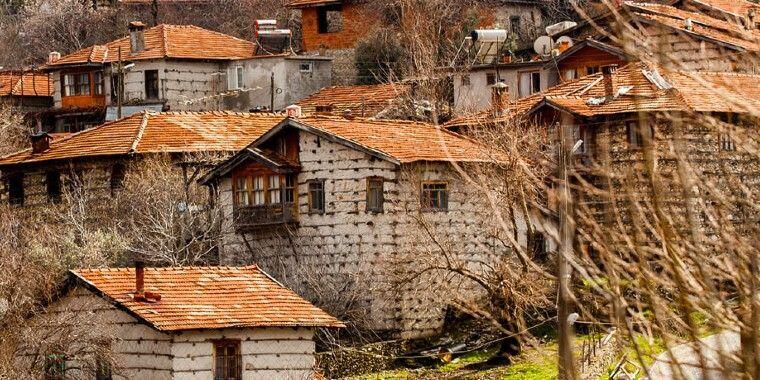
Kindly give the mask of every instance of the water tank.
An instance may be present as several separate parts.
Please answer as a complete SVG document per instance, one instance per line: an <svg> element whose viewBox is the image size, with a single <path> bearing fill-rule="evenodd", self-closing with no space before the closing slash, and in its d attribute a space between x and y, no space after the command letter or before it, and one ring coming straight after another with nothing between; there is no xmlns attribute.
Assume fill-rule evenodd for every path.
<svg viewBox="0 0 760 380"><path fill-rule="evenodd" d="M487 43L494 43L498 42L502 43L507 40L507 31L502 29L494 29L490 30L474 30L471 34L472 41L476 42Z"/></svg>

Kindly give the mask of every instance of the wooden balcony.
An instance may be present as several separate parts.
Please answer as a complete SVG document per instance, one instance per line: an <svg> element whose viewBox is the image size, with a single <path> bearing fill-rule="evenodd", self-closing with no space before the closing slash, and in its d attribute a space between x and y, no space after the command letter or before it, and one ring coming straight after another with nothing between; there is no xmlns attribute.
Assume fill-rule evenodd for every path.
<svg viewBox="0 0 760 380"><path fill-rule="evenodd" d="M297 213L296 204L271 204L251 206L235 206L234 212L235 228L237 232L248 232L265 227L297 222Z"/></svg>

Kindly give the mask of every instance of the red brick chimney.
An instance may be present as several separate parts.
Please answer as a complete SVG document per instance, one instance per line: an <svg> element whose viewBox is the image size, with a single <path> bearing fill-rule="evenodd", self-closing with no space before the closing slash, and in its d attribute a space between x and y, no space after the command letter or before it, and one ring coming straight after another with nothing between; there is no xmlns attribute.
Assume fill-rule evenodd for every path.
<svg viewBox="0 0 760 380"><path fill-rule="evenodd" d="M146 26L143 22L139 21L131 21L128 26L130 37L130 50L132 54L139 53L145 49L145 40L144 33Z"/></svg>
<svg viewBox="0 0 760 380"><path fill-rule="evenodd" d="M135 300L139 297L143 299L145 298L144 279L144 262L139 260L135 260L134 264L135 270Z"/></svg>
<svg viewBox="0 0 760 380"><path fill-rule="evenodd" d="M48 133L43 132L30 136L32 148L32 153L37 154L42 153L46 151L50 148L50 142L52 141L52 137Z"/></svg>
<svg viewBox="0 0 760 380"><path fill-rule="evenodd" d="M509 86L502 82L498 82L491 87L491 105L493 110L496 115L502 115L506 110L509 100Z"/></svg>

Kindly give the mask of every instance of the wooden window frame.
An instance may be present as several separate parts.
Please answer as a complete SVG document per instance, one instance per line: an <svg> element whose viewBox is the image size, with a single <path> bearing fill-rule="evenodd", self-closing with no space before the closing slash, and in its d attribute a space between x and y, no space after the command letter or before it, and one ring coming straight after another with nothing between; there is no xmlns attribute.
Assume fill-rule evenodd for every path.
<svg viewBox="0 0 760 380"><path fill-rule="evenodd" d="M368 177L366 183L366 211L372 213L379 214L384 212L384 205L385 201L384 194L384 183L387 181L381 177ZM379 188L380 192L379 197L373 198L372 193L373 187L373 183L375 184L379 183ZM377 199L378 204L373 204L374 199Z"/></svg>
<svg viewBox="0 0 760 380"><path fill-rule="evenodd" d="M628 145L628 149L632 151L637 151L643 149L646 136L644 136L644 126L638 121L634 121L632 120L625 123L626 131L626 138ZM649 136L650 142L654 142L655 135L654 126L651 124L649 124L650 135Z"/></svg>
<svg viewBox="0 0 760 380"><path fill-rule="evenodd" d="M498 75L494 72L487 72L486 75L486 84L490 86L490 85L494 85L497 83L498 79Z"/></svg>
<svg viewBox="0 0 760 380"><path fill-rule="evenodd" d="M282 187L282 200L283 204L295 204L297 201L297 189L298 185L297 180L297 174L285 174Z"/></svg>
<svg viewBox="0 0 760 380"><path fill-rule="evenodd" d="M450 196L449 185L447 181L423 181L420 186L420 205L422 211L431 212L447 212L449 209L449 200ZM439 190L434 190L426 189L427 186L435 186L438 185L444 185L443 193L444 195L442 202L443 204L437 207L432 205L432 197L428 196L427 193L432 193L432 191L441 191Z"/></svg>
<svg viewBox="0 0 760 380"><path fill-rule="evenodd" d="M721 151L728 152L733 152L737 151L736 144L732 137L730 133L719 133L719 147Z"/></svg>
<svg viewBox="0 0 760 380"><path fill-rule="evenodd" d="M96 96L105 96L105 89L104 74L102 70L92 72L92 94Z"/></svg>
<svg viewBox="0 0 760 380"><path fill-rule="evenodd" d="M268 175L266 174L261 174L257 175L249 176L250 180L251 206L264 206L268 203L267 201L268 191L267 187ZM260 201L256 199L259 195L261 197ZM259 183L260 181L261 188L258 187Z"/></svg>
<svg viewBox="0 0 760 380"><path fill-rule="evenodd" d="M518 96L521 98L529 96L539 92L541 92L541 70L525 70L523 71L518 71L518 79L517 83L518 91ZM522 91L521 80L523 75L530 75L530 90L531 92L527 94L523 94ZM538 74L538 91L534 91L534 86L533 75Z"/></svg>
<svg viewBox="0 0 760 380"><path fill-rule="evenodd" d="M236 175L232 175L232 181L233 203L234 207L262 207L268 205L283 204L281 205L293 204L297 202L297 176L294 174L287 174L271 172L261 172L259 173L251 173ZM279 194L279 202L272 203L272 191L276 189L272 187L271 179L276 176L279 180L278 186ZM246 189L243 191L247 194L248 204L241 204L239 195L242 191L239 188L239 180L245 179ZM255 195L257 191L263 192L263 199L264 203L255 203ZM259 190L254 189L255 181L257 177L263 179L263 187ZM292 183L288 187L288 181ZM286 201L291 198L293 201Z"/></svg>
<svg viewBox="0 0 760 380"><path fill-rule="evenodd" d="M96 71L91 71L67 72L61 73L61 97L76 97L103 96L104 89L102 84L103 78L103 74L101 70ZM95 72L100 73L100 87L101 93L98 93L97 83L95 83ZM86 78L86 82L82 80Z"/></svg>
<svg viewBox="0 0 760 380"><path fill-rule="evenodd" d="M510 29L510 33L513 35L519 36L521 34L522 30L522 20L521 16L517 15L513 15L509 17L510 26L509 24Z"/></svg>
<svg viewBox="0 0 760 380"><path fill-rule="evenodd" d="M307 183L308 205L310 215L311 214L326 214L326 201L325 180L322 179L308 180ZM321 189L315 191L321 192L321 198L322 208L320 209L315 207L314 197L312 186L317 184L320 184Z"/></svg>
<svg viewBox="0 0 760 380"><path fill-rule="evenodd" d="M266 204L284 204L283 199L283 189L284 175L277 173L270 173L266 178ZM277 188L273 186L273 180L276 177ZM273 195L276 195L279 201L275 202L273 200Z"/></svg>
<svg viewBox="0 0 760 380"><path fill-rule="evenodd" d="M244 73L244 67L242 66L236 66L234 67L235 73L235 89L243 89L245 88Z"/></svg>
<svg viewBox="0 0 760 380"><path fill-rule="evenodd" d="M241 349L242 344L241 340L229 339L225 339L221 340L216 340L212 341L213 345L213 373L214 379L225 380L241 380L243 375L242 354ZM229 375L229 371L224 374L220 374L219 371L220 349L224 348L225 349L234 345L236 351L234 355L236 369L235 373L232 377L224 375ZM230 363L225 361L221 364L222 371ZM224 357L228 357L230 355L225 354Z"/></svg>

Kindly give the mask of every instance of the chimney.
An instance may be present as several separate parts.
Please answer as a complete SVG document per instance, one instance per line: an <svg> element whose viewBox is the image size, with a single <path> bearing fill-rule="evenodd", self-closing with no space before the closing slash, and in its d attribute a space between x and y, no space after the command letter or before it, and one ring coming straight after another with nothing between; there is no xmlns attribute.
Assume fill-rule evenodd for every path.
<svg viewBox="0 0 760 380"><path fill-rule="evenodd" d="M130 22L128 27L130 35L130 50L132 54L139 53L145 49L145 40L144 33L146 26L143 22L139 21Z"/></svg>
<svg viewBox="0 0 760 380"><path fill-rule="evenodd" d="M343 118L347 120L353 120L355 119L355 115L354 115L352 110L351 109L347 109L343 111Z"/></svg>
<svg viewBox="0 0 760 380"><path fill-rule="evenodd" d="M614 97L616 94L616 87L614 83L614 74L619 66L615 65L602 66L603 81L605 88L605 97Z"/></svg>
<svg viewBox="0 0 760 380"><path fill-rule="evenodd" d="M53 52L49 52L48 59L47 63L50 64L57 62L61 58L61 54L60 52L52 51Z"/></svg>
<svg viewBox="0 0 760 380"><path fill-rule="evenodd" d="M140 260L135 260L134 264L135 270L135 300L139 297L143 299L145 298L144 279L144 262Z"/></svg>
<svg viewBox="0 0 760 380"><path fill-rule="evenodd" d="M294 118L300 118L302 115L302 107L297 105L291 105L285 108L287 117Z"/></svg>
<svg viewBox="0 0 760 380"><path fill-rule="evenodd" d="M43 132L30 136L32 148L32 154L38 154L42 153L46 151L50 148L50 143L52 140L52 136L44 132Z"/></svg>
<svg viewBox="0 0 760 380"><path fill-rule="evenodd" d="M502 82L498 82L491 87L491 105L494 112L497 116L501 116L505 111L509 101L509 86Z"/></svg>

